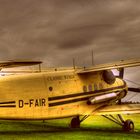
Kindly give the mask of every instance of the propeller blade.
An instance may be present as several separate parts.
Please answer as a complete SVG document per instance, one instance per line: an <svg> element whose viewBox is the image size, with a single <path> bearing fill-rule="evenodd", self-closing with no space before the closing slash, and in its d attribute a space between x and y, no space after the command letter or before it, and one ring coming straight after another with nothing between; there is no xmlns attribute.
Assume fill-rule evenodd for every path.
<svg viewBox="0 0 140 140"><path fill-rule="evenodd" d="M118 102L119 105L123 104L122 103L121 99L119 99Z"/></svg>
<svg viewBox="0 0 140 140"><path fill-rule="evenodd" d="M124 75L124 68L120 68L119 71L119 77L123 79Z"/></svg>
<svg viewBox="0 0 140 140"><path fill-rule="evenodd" d="M140 88L135 88L129 87L128 90L134 92L140 92Z"/></svg>

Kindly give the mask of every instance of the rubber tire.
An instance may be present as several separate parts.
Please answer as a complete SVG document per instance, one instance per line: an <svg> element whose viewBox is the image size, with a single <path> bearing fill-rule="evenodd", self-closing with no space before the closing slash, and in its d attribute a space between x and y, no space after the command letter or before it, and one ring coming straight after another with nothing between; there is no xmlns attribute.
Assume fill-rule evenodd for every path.
<svg viewBox="0 0 140 140"><path fill-rule="evenodd" d="M125 123L124 121L123 130L129 132L133 132L134 130L134 124L132 120L126 120Z"/></svg>
<svg viewBox="0 0 140 140"><path fill-rule="evenodd" d="M79 116L72 118L70 126L72 128L80 128L80 123Z"/></svg>

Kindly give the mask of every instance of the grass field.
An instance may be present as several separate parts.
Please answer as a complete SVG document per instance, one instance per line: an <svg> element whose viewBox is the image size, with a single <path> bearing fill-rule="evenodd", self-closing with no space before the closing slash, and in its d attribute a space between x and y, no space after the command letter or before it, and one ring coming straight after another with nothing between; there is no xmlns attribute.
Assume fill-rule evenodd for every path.
<svg viewBox="0 0 140 140"><path fill-rule="evenodd" d="M43 121L29 121L31 122L23 121L0 121L0 140L19 140L17 139L24 140L55 140L53 139L60 140L110 140L138 140L140 139L140 115L131 115L129 116L125 116L123 117L127 119L132 118L130 119L134 120L135 126L135 132L131 133L122 132L122 131L121 127L100 116L92 117L90 117L85 121L81 124L81 128L77 129L72 129L68 127L68 125L71 119L55 120L42 122Z"/></svg>

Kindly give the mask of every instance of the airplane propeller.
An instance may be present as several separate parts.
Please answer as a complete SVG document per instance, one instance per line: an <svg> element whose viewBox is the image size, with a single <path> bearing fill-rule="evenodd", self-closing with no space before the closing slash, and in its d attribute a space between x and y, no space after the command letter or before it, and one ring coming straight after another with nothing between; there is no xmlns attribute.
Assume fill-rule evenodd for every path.
<svg viewBox="0 0 140 140"><path fill-rule="evenodd" d="M140 92L140 88L138 88L128 87L128 91L136 92ZM120 68L122 69L119 69L119 76L122 80L124 76L124 68Z"/></svg>
<svg viewBox="0 0 140 140"><path fill-rule="evenodd" d="M124 68L120 68L119 71L119 76L122 80L124 76Z"/></svg>
<svg viewBox="0 0 140 140"><path fill-rule="evenodd" d="M140 88L128 87L128 91L130 91L140 93ZM119 71L119 76L122 80L124 77L124 68L120 68ZM121 99L117 102L120 104L121 104Z"/></svg>
<svg viewBox="0 0 140 140"><path fill-rule="evenodd" d="M128 90L133 92L137 92L140 93L140 88L138 88L128 87Z"/></svg>

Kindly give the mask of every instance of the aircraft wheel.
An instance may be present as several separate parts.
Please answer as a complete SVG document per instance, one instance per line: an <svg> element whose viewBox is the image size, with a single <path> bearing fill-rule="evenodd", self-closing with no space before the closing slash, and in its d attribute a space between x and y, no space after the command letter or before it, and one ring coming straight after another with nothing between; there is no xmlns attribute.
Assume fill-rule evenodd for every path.
<svg viewBox="0 0 140 140"><path fill-rule="evenodd" d="M125 131L126 131L130 132L131 130L131 132L134 131L134 124L132 120L127 120L124 122L123 129Z"/></svg>
<svg viewBox="0 0 140 140"><path fill-rule="evenodd" d="M79 116L72 118L70 126L72 128L79 128L80 126L80 121Z"/></svg>

